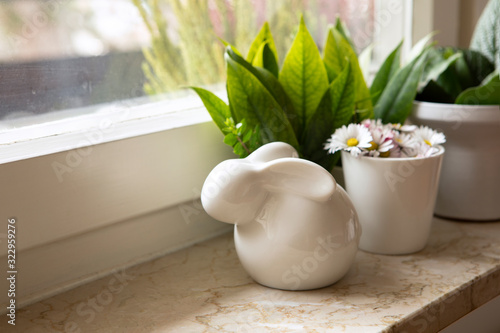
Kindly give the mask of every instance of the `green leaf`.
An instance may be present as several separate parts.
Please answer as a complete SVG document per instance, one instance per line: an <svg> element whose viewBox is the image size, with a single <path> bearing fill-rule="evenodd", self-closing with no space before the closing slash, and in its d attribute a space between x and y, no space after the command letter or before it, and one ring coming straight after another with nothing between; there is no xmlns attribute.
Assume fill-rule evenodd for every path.
<svg viewBox="0 0 500 333"><path fill-rule="evenodd" d="M356 55L356 49L351 37L350 33L347 27L344 23L340 18L338 15L336 19L335 29L342 35L344 39L348 42L352 49L355 53Z"/></svg>
<svg viewBox="0 0 500 333"><path fill-rule="evenodd" d="M418 93L416 99L420 101L423 101L439 103L454 103L455 98L450 95L439 85L434 81L429 81L423 90Z"/></svg>
<svg viewBox="0 0 500 333"><path fill-rule="evenodd" d="M402 42L400 42L396 48L391 52L382 65L378 71L374 79L370 88L370 93L372 96L372 101L373 105L376 105L387 84L397 71L400 67L400 56L401 52Z"/></svg>
<svg viewBox="0 0 500 333"><path fill-rule="evenodd" d="M495 65L491 62L481 53L476 51L464 49L457 49L462 52L464 60L470 72L472 79L468 84L462 84L462 88L464 89L478 85L495 70ZM460 75L459 69L457 72Z"/></svg>
<svg viewBox="0 0 500 333"><path fill-rule="evenodd" d="M462 57L462 53L458 52L452 54L447 57L444 53L446 51L442 50L430 49L428 53L428 61L424 69L421 80L421 84L424 86L428 84L429 81L436 81L439 85L440 81L440 77L444 76L446 71L453 67L455 63L458 59ZM460 88L459 83L456 78L453 78L453 72L449 73L449 74L447 79L441 78L444 84L440 84L446 92L447 91L453 95L452 91L457 90L449 85L452 84L458 85L458 91Z"/></svg>
<svg viewBox="0 0 500 333"><path fill-rule="evenodd" d="M463 55L455 61L454 65L453 70L456 75L458 79L459 84L462 90L466 89L473 86L479 85L480 81L475 83L475 80L465 58L465 54L461 51L459 52Z"/></svg>
<svg viewBox="0 0 500 333"><path fill-rule="evenodd" d="M379 99L374 111L375 113L375 118L380 118L385 123L403 123L411 112L412 107L417 91L419 81L423 71L427 55L426 51L410 63L398 70L394 76L389 82Z"/></svg>
<svg viewBox="0 0 500 333"><path fill-rule="evenodd" d="M425 36L421 39L413 46L408 55L405 62L409 63L413 61L417 58L427 49L427 45L431 40L437 33L438 32L434 31Z"/></svg>
<svg viewBox="0 0 500 333"><path fill-rule="evenodd" d="M242 56L240 52L237 50L235 46L219 37L216 38L218 38L220 42L222 42L225 47L228 48L232 49L237 55Z"/></svg>
<svg viewBox="0 0 500 333"><path fill-rule="evenodd" d="M425 68L421 81L421 87L419 92L418 99L431 102L453 103L461 92L465 89L478 86L494 69L493 64L479 52L448 47L446 48L437 48L429 50L428 62Z"/></svg>
<svg viewBox="0 0 500 333"><path fill-rule="evenodd" d="M497 70L490 75L486 78L480 86L467 89L458 96L455 102L456 104L479 105L500 105L500 76Z"/></svg>
<svg viewBox="0 0 500 333"><path fill-rule="evenodd" d="M445 91L447 95L451 96L453 101L460 94L462 90L459 79L456 73L453 68L454 67L450 67L442 73L438 77L434 82L438 85Z"/></svg>
<svg viewBox="0 0 500 333"><path fill-rule="evenodd" d="M268 44L269 49L273 54L277 64L278 62L278 56L275 44L269 26L268 22L265 22L256 37L252 43L248 52L246 60L250 63L253 63L255 57L258 53L259 48L264 44Z"/></svg>
<svg viewBox="0 0 500 333"><path fill-rule="evenodd" d="M229 47L226 51L226 56L241 65L259 79L259 80L272 95L284 111L296 134L296 138L300 138L301 132L300 118L293 106L292 102L284 90L277 78L266 69L258 67L254 67L234 52Z"/></svg>
<svg viewBox="0 0 500 333"><path fill-rule="evenodd" d="M359 110L363 110L363 112L359 114L357 119L353 119L353 121L360 121L364 119L373 117L373 105L372 105L370 92L367 86L355 52L344 37L339 32L334 29L330 29L325 46L323 62L324 61L330 80L334 78L343 70L347 63L350 63L351 67L351 74L354 79L356 108Z"/></svg>
<svg viewBox="0 0 500 333"><path fill-rule="evenodd" d="M300 122L300 118L298 114L295 110L292 102L277 78L267 70L262 68L256 68L256 71L259 73L261 81L271 93L283 110L293 128L297 138L300 138L302 134L302 130Z"/></svg>
<svg viewBox="0 0 500 333"><path fill-rule="evenodd" d="M479 51L487 57L490 61L494 63L497 69L500 68L500 19L499 21L500 13L500 1L493 0L488 2L481 15L478 21L471 41L470 48Z"/></svg>
<svg viewBox="0 0 500 333"><path fill-rule="evenodd" d="M348 43L341 35L338 31L334 29L330 29L328 32L327 39L324 48L323 56L323 60L325 67L327 71L329 82L332 82L336 77L343 69L347 62L347 58L343 51L348 48ZM339 43L340 43L345 45L339 45Z"/></svg>
<svg viewBox="0 0 500 333"><path fill-rule="evenodd" d="M252 65L256 67L259 67L267 69L270 72L277 78L279 74L279 70L277 60L268 43L262 43L258 50L255 57L254 57Z"/></svg>
<svg viewBox="0 0 500 333"><path fill-rule="evenodd" d="M356 90L355 83L350 64L348 63L344 70L330 86L329 91L332 103L332 111L334 114L333 128L331 134L332 134L334 130L350 123L355 110L355 102Z"/></svg>
<svg viewBox="0 0 500 333"><path fill-rule="evenodd" d="M291 99L294 109L298 115L300 127L303 128L315 111L324 93L328 88L328 76L315 42L309 33L302 17L300 24L299 30L289 51L284 61L283 67L280 73L279 80L283 87L286 93Z"/></svg>
<svg viewBox="0 0 500 333"><path fill-rule="evenodd" d="M241 140L245 143L246 142L248 142L251 138L252 134L253 134L251 130L249 130L245 132L244 133Z"/></svg>
<svg viewBox="0 0 500 333"><path fill-rule="evenodd" d="M244 118L251 129L260 124L262 143L277 141L287 142L298 149L298 143L294 132L284 112L268 89L263 85L259 79L243 66L226 55L227 69L227 88L229 101L233 111L236 123Z"/></svg>
<svg viewBox="0 0 500 333"><path fill-rule="evenodd" d="M207 109L215 124L222 130L228 126L225 123L226 119L231 117L231 114L228 105L224 102L218 97L210 91L201 88L195 87L189 87L196 92L201 99L203 103Z"/></svg>
<svg viewBox="0 0 500 333"><path fill-rule="evenodd" d="M234 153L242 158L248 156L248 153L244 148L240 142L237 142L233 147L233 151Z"/></svg>
<svg viewBox="0 0 500 333"><path fill-rule="evenodd" d="M234 133L230 133L226 135L225 135L224 139L224 143L230 146L234 146L238 141L237 139L237 135L233 134Z"/></svg>
<svg viewBox="0 0 500 333"><path fill-rule="evenodd" d="M260 127L258 124L254 129L251 137L247 144L247 145L251 152L252 152L258 148L260 147L260 140L259 142L260 134Z"/></svg>
<svg viewBox="0 0 500 333"><path fill-rule="evenodd" d="M344 69L330 85L328 90L325 93L320 103L316 112L306 128L302 150L304 157L323 166L328 170L330 170L334 161L332 157L327 158L328 154L323 148L324 144L334 131L338 128L349 123L353 115L355 103L354 98L354 82L351 73L350 64L347 64Z"/></svg>

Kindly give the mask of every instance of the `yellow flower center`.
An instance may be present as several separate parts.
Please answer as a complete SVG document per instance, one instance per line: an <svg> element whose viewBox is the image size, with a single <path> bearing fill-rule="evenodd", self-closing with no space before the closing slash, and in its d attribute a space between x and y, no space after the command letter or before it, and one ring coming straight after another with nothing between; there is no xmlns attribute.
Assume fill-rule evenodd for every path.
<svg viewBox="0 0 500 333"><path fill-rule="evenodd" d="M431 142L425 139L424 141L427 145L432 146Z"/></svg>
<svg viewBox="0 0 500 333"><path fill-rule="evenodd" d="M353 147L358 145L359 143L359 141L355 138L351 138L347 140L347 144L349 147Z"/></svg>
<svg viewBox="0 0 500 333"><path fill-rule="evenodd" d="M385 151L387 152L382 152L380 153L380 157L389 157L390 155L390 151Z"/></svg>
<svg viewBox="0 0 500 333"><path fill-rule="evenodd" d="M370 150L377 150L379 146L378 144L373 141L370 142L371 146L367 149Z"/></svg>

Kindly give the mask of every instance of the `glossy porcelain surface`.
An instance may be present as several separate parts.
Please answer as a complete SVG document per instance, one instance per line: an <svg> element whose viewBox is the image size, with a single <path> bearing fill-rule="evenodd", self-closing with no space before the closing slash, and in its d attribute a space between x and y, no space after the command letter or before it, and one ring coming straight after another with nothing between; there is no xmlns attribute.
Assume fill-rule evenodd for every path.
<svg viewBox="0 0 500 333"><path fill-rule="evenodd" d="M216 166L206 179L201 196L203 206L209 215L223 222L235 224L234 235L235 246L242 265L252 278L262 284L274 288L292 290L304 290L325 287L337 281L347 273L354 259L361 231L355 209L345 191L337 185L331 174L317 164L299 158L294 148L285 143L275 142L263 146L244 159L227 160Z"/></svg>
<svg viewBox="0 0 500 333"><path fill-rule="evenodd" d="M443 160L443 166L435 212L439 216L456 219L475 220L500 220L500 106L477 106L434 103L416 102L410 119L413 123L439 129L446 135L446 153Z"/></svg>
<svg viewBox="0 0 500 333"><path fill-rule="evenodd" d="M343 169L347 192L355 205L363 231L359 245L360 249L381 254L404 254L416 252L424 248L428 239L434 210L444 148L440 147L440 152L428 158L376 158L363 156L356 158L345 152L342 152Z"/></svg>

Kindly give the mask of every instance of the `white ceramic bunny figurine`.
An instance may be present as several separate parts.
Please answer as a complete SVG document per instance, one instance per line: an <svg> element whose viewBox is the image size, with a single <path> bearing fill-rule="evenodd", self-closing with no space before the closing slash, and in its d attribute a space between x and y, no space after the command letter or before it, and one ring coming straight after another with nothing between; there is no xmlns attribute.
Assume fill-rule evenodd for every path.
<svg viewBox="0 0 500 333"><path fill-rule="evenodd" d="M240 261L252 278L261 284L274 288L290 290L304 290L325 287L337 281L346 274L354 260L361 232L356 211L344 189L337 185L332 175L320 166L304 159L299 159L296 150L290 145L280 142L274 142L262 146L246 158L226 160L214 168L205 181L201 196L203 206L209 215L218 220L235 224L234 235L235 245Z"/></svg>

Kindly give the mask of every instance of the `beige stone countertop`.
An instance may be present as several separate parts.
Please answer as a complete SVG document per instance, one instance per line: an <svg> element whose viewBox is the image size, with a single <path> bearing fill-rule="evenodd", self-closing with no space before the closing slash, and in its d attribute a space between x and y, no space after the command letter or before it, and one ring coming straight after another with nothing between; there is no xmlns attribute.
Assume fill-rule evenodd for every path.
<svg viewBox="0 0 500 333"><path fill-rule="evenodd" d="M4 320L0 322L0 332L261 332L435 332L500 294L500 223L465 223L436 219L428 245L423 251L412 255L396 256L377 255L359 251L350 272L334 285L318 290L294 292L271 289L257 284L247 275L240 264L234 249L232 234L227 234L144 264L139 265L18 310L15 329Z"/></svg>

